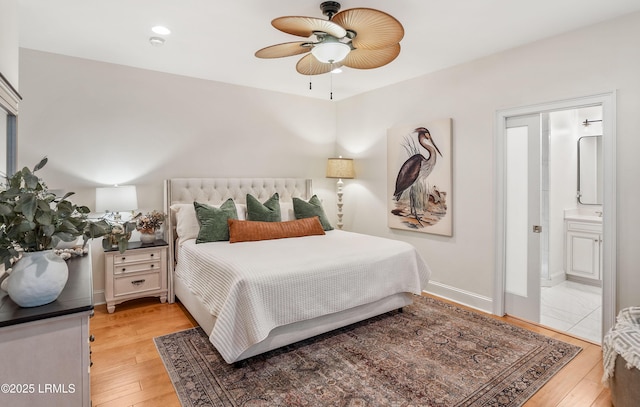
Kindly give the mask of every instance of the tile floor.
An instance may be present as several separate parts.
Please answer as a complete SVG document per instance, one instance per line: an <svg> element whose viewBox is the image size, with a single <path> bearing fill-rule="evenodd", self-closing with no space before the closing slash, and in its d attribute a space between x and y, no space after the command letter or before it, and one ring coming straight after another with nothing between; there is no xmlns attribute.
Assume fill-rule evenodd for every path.
<svg viewBox="0 0 640 407"><path fill-rule="evenodd" d="M565 281L552 287L541 287L541 312L540 323L544 325L570 334L600 344L601 340L602 320L602 288L591 286L569 281Z"/></svg>

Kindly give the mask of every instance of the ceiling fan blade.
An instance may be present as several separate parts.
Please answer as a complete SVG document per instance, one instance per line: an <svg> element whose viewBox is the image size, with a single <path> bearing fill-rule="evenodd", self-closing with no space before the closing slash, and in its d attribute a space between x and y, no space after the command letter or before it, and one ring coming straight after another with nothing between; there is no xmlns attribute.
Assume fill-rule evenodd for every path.
<svg viewBox="0 0 640 407"><path fill-rule="evenodd" d="M350 68L363 69L369 69L381 67L393 61L400 54L400 44L395 44L386 48L373 50L361 49L355 49L350 52L345 59L341 61L342 64Z"/></svg>
<svg viewBox="0 0 640 407"><path fill-rule="evenodd" d="M255 52L255 56L261 58L277 58L290 56L302 54L310 51L312 47L308 46L303 46L310 43L301 41L299 42L291 42L278 44L266 47L259 50Z"/></svg>
<svg viewBox="0 0 640 407"><path fill-rule="evenodd" d="M338 63L323 63L319 61L311 54L310 54L300 59L296 65L296 69L300 74L307 75L317 75L327 73L343 65L342 62Z"/></svg>
<svg viewBox="0 0 640 407"><path fill-rule="evenodd" d="M331 21L312 17L292 16L285 16L273 20L272 25L277 29L283 32L303 37L310 37L314 32L319 31L324 32L337 38L343 38L346 34L346 30L339 25Z"/></svg>
<svg viewBox="0 0 640 407"><path fill-rule="evenodd" d="M404 30L402 24L392 16L381 11L368 8L353 8L338 13L332 19L333 22L338 24L348 30L356 32L356 36L352 41L353 46L358 49L380 49L388 47L399 42L404 37Z"/></svg>

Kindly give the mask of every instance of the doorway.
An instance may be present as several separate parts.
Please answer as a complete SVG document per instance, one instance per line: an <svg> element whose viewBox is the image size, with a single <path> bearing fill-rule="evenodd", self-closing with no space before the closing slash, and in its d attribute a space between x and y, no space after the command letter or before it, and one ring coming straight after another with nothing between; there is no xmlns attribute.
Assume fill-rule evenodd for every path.
<svg viewBox="0 0 640 407"><path fill-rule="evenodd" d="M602 185L603 193L601 242L599 248L602 281L601 286L602 332L606 332L615 320L615 122L615 92L588 97L497 111L496 142L496 267L494 312L499 315L507 314L534 322L546 323L540 320L540 279L542 274L549 276L549 250L544 250L550 243L548 166L548 149L549 115L558 111L598 106L602 108ZM543 134L537 141L529 141L527 155L529 161L527 165L529 175L519 179L527 184L527 213L525 218L522 210L519 218L513 218L514 196L521 201L523 197L522 191L515 193L509 167L513 162L511 155L518 154L518 146L513 152L513 142L508 139L510 132L524 127L515 120L522 120L528 116L539 123L538 135ZM515 263L521 275L514 280L510 273ZM517 159L516 164L523 168L522 159ZM523 264L526 264L526 273L522 276ZM537 149L542 155L530 154ZM514 243L520 252L513 252ZM520 204L516 200L515 208ZM534 128L527 124L528 129Z"/></svg>
<svg viewBox="0 0 640 407"><path fill-rule="evenodd" d="M543 164L548 175L547 199L544 223L547 227L545 235L547 244L542 250L544 264L541 270L541 291L540 320L541 324L593 342L600 343L602 336L602 281L600 249L602 244L602 216L603 211L601 143L602 137L602 105L548 112L543 115L548 124L548 133L542 136L549 144Z"/></svg>

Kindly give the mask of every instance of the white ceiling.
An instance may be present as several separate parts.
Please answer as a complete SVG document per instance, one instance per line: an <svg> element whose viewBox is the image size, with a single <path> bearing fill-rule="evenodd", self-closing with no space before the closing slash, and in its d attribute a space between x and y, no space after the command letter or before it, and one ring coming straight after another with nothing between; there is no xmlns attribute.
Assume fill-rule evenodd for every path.
<svg viewBox="0 0 640 407"><path fill-rule="evenodd" d="M341 74L313 76L313 90L309 90L309 78L295 72L295 65L300 56L272 59L259 59L254 56L254 51L269 45L302 39L276 30L269 22L276 17L294 15L324 18L319 8L320 0L61 0L19 0L20 47L252 87L312 97L328 99L332 81L334 100L338 100L521 45L640 10L639 0L342 0L342 9L365 7L382 10L394 16L405 26L405 36L401 42L402 52L396 60L381 68L370 70L345 69ZM150 46L151 27L160 23L173 30L162 47Z"/></svg>

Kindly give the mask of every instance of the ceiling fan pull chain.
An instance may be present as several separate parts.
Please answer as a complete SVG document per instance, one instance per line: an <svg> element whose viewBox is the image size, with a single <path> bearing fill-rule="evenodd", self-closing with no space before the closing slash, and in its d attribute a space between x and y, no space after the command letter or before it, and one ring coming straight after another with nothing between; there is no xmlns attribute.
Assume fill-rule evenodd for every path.
<svg viewBox="0 0 640 407"><path fill-rule="evenodd" d="M312 90L312 77L311 73L310 73L309 74L309 90ZM309 72L310 72L311 72L312 62L310 58L309 60Z"/></svg>
<svg viewBox="0 0 640 407"><path fill-rule="evenodd" d="M333 71L334 67L332 66L335 64L331 63L330 80L330 100L333 100Z"/></svg>

